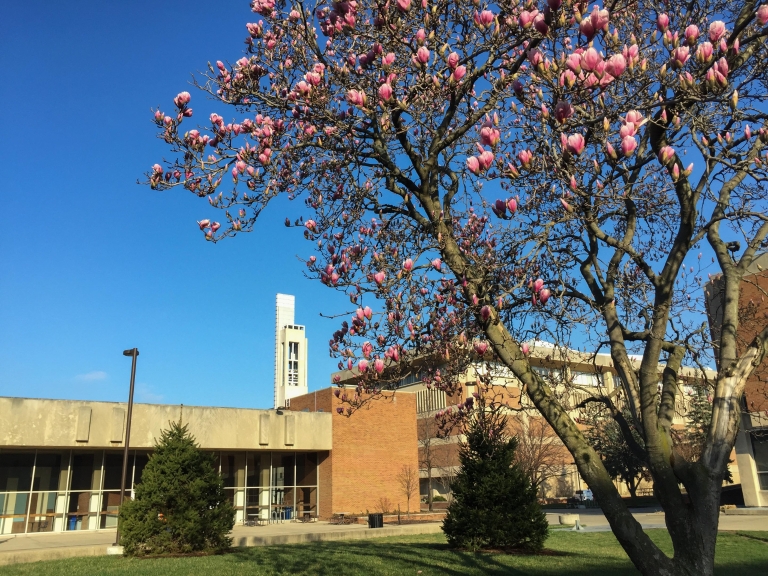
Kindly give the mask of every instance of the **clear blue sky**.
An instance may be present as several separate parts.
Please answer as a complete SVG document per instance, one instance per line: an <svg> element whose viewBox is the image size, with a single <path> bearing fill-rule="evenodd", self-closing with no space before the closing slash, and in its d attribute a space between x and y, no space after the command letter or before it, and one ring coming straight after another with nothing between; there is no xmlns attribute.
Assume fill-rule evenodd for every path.
<svg viewBox="0 0 768 576"><path fill-rule="evenodd" d="M191 73L218 59L233 61L241 56L246 22L254 19L246 0L221 3L196 1L58 2L29 0L5 3L0 20L0 64L6 75L0 89L3 134L0 144L0 192L4 229L0 237L0 395L105 400L126 400L131 362L121 352L136 345L140 350L136 397L138 401L252 407L272 407L274 299L277 291L297 295L297 323L306 324L310 346L309 390L327 386L336 363L327 354L327 341L337 324L318 315L343 309L345 298L302 276L304 265L294 257L312 250L298 229L286 229L281 222L301 206L273 206L255 233L214 245L204 241L195 220L222 214L186 192L160 193L135 183L166 152L151 123L150 106L171 110L173 96L188 87ZM226 118L233 114L191 90L196 118L206 118L214 109Z"/></svg>

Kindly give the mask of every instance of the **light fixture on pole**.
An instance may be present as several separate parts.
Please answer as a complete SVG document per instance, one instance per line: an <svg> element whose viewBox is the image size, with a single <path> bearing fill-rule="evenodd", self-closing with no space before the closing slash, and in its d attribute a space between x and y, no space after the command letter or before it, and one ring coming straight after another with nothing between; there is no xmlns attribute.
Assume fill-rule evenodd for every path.
<svg viewBox="0 0 768 576"><path fill-rule="evenodd" d="M128 460L133 401L136 367L137 359L139 352L137 348L123 351L124 356L132 357L132 363L127 416L125 436L122 473L119 506L121 512L124 499ZM118 520L116 534L115 547L119 546L120 538L120 524L118 515Z"/></svg>

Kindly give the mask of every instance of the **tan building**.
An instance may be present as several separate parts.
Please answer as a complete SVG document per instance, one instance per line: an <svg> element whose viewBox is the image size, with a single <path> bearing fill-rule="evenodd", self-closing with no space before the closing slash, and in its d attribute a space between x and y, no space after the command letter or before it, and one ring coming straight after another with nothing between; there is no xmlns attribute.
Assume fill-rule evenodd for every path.
<svg viewBox="0 0 768 576"><path fill-rule="evenodd" d="M252 520L281 521L326 518L337 512L357 513L377 510L382 498L406 510L406 499L396 487L396 477L402 467L416 465L415 404L412 396L404 394L375 404L348 417L334 413L338 401L330 389L294 398L292 409L262 410L171 405L136 404L133 411L127 481L128 496L141 477L157 439L170 421L185 423L202 449L212 453L236 512L236 522ZM0 534L109 529L116 526L123 457L126 404L122 403L0 397ZM399 419L410 422L410 427L390 426Z"/></svg>

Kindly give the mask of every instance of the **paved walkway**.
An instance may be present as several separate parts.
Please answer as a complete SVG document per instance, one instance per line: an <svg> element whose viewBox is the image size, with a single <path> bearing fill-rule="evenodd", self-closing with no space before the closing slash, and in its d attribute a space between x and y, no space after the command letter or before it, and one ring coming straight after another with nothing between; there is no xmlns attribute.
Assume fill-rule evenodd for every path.
<svg viewBox="0 0 768 576"><path fill-rule="evenodd" d="M251 527L236 525L232 532L234 546L259 546L333 540L347 540L416 534L437 533L441 531L440 522L405 525L386 525L381 529L370 530L364 524L332 525L326 522L304 523L288 522ZM115 537L115 530L92 531L22 535L0 535L0 566L15 563L58 559L79 556L92 556L105 555L107 547L113 544ZM610 531L609 524L599 509L559 510L546 510L548 523L554 528L559 528L558 515L578 513L586 532ZM768 530L768 510L765 514L744 515L720 514L719 530ZM632 513L645 529L665 528L664 516L661 511L649 509L635 509Z"/></svg>

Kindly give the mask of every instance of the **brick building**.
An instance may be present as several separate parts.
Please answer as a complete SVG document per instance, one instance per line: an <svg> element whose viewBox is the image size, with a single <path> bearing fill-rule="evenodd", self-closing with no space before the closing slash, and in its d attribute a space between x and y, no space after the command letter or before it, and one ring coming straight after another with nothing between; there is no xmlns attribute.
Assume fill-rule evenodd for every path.
<svg viewBox="0 0 768 576"><path fill-rule="evenodd" d="M747 382L743 396L741 425L735 446L736 460L741 480L744 502L748 506L768 507L768 362L764 361L756 369ZM739 328L737 333L739 354L743 351L763 328L768 320L768 252L755 258L742 281L739 297ZM708 314L713 340L717 341L722 319L722 306L721 279L715 276L705 287Z"/></svg>

